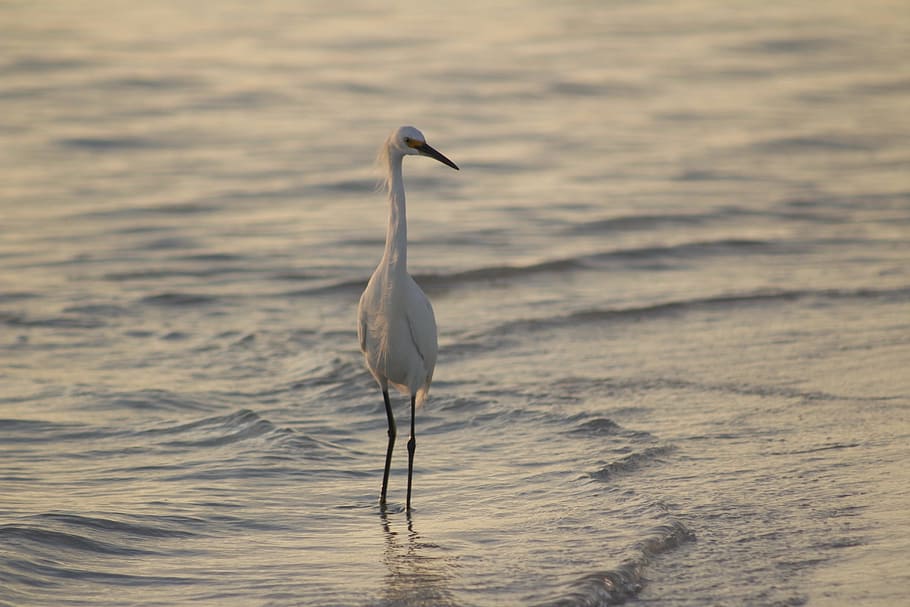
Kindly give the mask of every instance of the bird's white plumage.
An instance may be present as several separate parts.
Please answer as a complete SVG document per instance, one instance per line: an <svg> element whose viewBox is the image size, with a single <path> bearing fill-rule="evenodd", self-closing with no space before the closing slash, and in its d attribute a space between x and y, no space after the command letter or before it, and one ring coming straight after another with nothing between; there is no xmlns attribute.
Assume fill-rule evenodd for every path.
<svg viewBox="0 0 910 607"><path fill-rule="evenodd" d="M389 219L383 256L361 297L358 307L358 338L367 366L382 390L389 427L389 436L380 502L385 504L390 465L397 430L388 394L389 385L410 396L411 406L411 433L408 443L408 486L406 506L410 511L413 464L415 445L415 408L426 400L434 372L437 355L437 328L431 303L407 271L407 221L402 166L405 155L424 155L435 159L457 170L454 163L427 144L423 134L413 127L400 127L388 137L378 157L386 170L386 181L389 197Z"/></svg>
<svg viewBox="0 0 910 607"><path fill-rule="evenodd" d="M367 366L384 391L390 385L409 395L416 395L419 403L425 400L431 383L437 356L437 329L434 314L429 300L407 271L407 227L405 197L402 173L402 162L405 155L426 155L456 168L453 163L426 144L423 134L413 127L401 127L390 135L380 152L380 161L386 165L390 209L385 251L362 296L358 308L358 336Z"/></svg>
<svg viewBox="0 0 910 607"><path fill-rule="evenodd" d="M403 268L381 264L373 274L360 300L359 310L358 335L367 366L384 391L391 385L406 395L417 395L418 404L425 400L431 383L437 356L437 331L435 317L429 300L413 279Z"/></svg>

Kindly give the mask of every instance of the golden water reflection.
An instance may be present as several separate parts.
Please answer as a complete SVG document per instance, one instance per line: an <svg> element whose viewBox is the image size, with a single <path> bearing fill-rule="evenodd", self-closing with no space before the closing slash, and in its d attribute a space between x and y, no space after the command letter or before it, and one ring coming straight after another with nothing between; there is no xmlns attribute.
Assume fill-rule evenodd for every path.
<svg viewBox="0 0 910 607"><path fill-rule="evenodd" d="M399 605L431 605L440 606L457 604L449 586L454 576L456 565L454 558L442 556L444 550L441 546L423 538L415 528L414 519L411 514L402 514L405 520L384 510L380 516L385 539L383 561L389 572L385 577L385 586L382 593L382 604Z"/></svg>

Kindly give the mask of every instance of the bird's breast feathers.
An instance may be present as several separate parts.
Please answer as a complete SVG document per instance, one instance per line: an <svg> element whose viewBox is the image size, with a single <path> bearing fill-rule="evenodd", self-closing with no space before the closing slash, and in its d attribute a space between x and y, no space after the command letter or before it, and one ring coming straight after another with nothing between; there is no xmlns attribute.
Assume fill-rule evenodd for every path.
<svg viewBox="0 0 910 607"><path fill-rule="evenodd" d="M435 365L437 352L437 339L435 318L429 301L410 276L396 285L390 285L380 277L374 276L361 298L358 330L361 348L373 373L386 379L391 383L408 388L412 391L430 382Z"/></svg>

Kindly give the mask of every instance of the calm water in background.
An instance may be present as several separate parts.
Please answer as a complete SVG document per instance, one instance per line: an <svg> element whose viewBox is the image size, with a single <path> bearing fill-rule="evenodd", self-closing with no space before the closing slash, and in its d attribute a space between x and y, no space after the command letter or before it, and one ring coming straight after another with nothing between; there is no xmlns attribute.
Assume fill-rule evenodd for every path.
<svg viewBox="0 0 910 607"><path fill-rule="evenodd" d="M910 447L910 12L902 3L571 2L459 3L458 7L351 1L320 8L297 2L90 2L10 2L0 7L0 378L0 603L7 605L596 605L622 602L663 605L895 605L910 597ZM386 513L376 506L386 438L382 400L357 351L354 322L358 296L381 253L387 210L372 164L379 142L398 124L414 124L463 169L457 173L426 159L407 159L412 272L435 303L441 349L431 400L419 414L413 516L403 514L406 453L400 437Z"/></svg>

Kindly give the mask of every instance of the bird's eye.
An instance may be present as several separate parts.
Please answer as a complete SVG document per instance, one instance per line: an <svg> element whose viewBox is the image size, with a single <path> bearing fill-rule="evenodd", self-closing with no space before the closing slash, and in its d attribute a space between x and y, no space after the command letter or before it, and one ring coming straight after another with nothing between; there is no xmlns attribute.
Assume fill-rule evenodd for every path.
<svg viewBox="0 0 910 607"><path fill-rule="evenodd" d="M404 136L404 141L407 145L408 144L411 142L411 138L406 136L405 138Z"/></svg>

